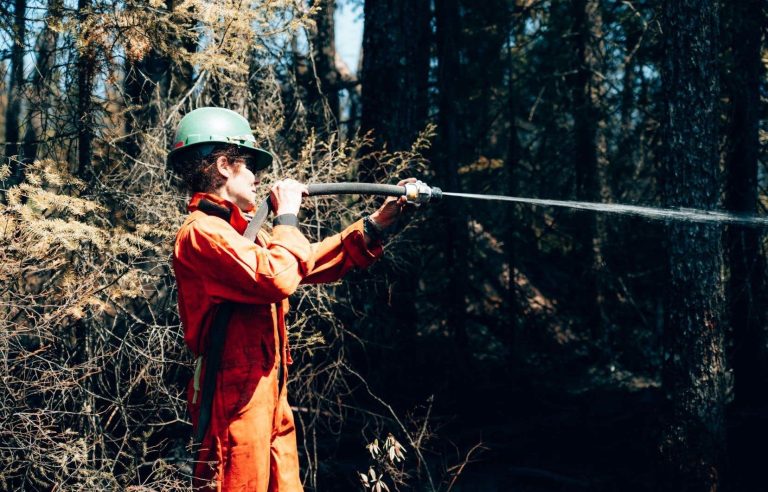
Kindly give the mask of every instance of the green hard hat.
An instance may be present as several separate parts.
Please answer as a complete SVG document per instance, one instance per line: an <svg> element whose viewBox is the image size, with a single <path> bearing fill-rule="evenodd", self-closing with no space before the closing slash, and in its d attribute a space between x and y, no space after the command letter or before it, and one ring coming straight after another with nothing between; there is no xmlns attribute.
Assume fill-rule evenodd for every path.
<svg viewBox="0 0 768 492"><path fill-rule="evenodd" d="M189 148L202 146L204 144L231 144L250 152L254 156L256 169L265 169L271 165L273 157L271 153L258 147L248 121L242 116L232 110L216 107L202 107L194 110L184 116L179 123L168 157L169 163L181 151Z"/></svg>

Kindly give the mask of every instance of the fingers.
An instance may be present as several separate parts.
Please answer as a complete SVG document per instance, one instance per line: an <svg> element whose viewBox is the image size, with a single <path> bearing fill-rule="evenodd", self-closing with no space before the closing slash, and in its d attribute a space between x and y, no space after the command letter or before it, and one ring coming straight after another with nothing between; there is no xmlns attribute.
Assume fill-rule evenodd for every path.
<svg viewBox="0 0 768 492"><path fill-rule="evenodd" d="M298 214L301 204L302 196L308 194L308 190L307 186L292 179L284 179L276 182L271 188L271 200L273 204L273 208L278 215L285 213Z"/></svg>
<svg viewBox="0 0 768 492"><path fill-rule="evenodd" d="M278 189L288 191L288 192L295 191L300 191L304 195L308 194L308 187L304 184L290 178L285 178L287 179L279 180L274 183L271 189L274 190Z"/></svg>
<svg viewBox="0 0 768 492"><path fill-rule="evenodd" d="M411 177L399 181L397 184L397 186L403 186L408 183L413 183L417 181L417 179L413 177Z"/></svg>

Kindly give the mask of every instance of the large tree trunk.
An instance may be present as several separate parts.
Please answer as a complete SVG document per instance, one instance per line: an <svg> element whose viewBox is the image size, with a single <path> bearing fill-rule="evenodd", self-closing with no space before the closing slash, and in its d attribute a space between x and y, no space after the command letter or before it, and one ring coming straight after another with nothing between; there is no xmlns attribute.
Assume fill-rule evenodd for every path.
<svg viewBox="0 0 768 492"><path fill-rule="evenodd" d="M756 212L758 201L758 182L760 87L763 71L761 61L761 31L764 27L761 1L753 0L728 4L731 38L732 62L726 82L730 105L730 115L726 161L726 181L725 196L726 208L730 211L751 215ZM765 300L763 280L765 264L760 249L761 230L733 227L727 233L730 272L729 293L731 323L735 339L734 354L735 388L734 404L740 405L765 405L768 401L768 365L764 319Z"/></svg>
<svg viewBox="0 0 768 492"><path fill-rule="evenodd" d="M604 178L607 165L607 145L605 135L605 121L601 101L606 91L600 75L603 71L601 67L604 51L602 39L602 18L599 0L573 0L573 32L578 64L572 87L574 127L575 196L577 200L599 202L611 199ZM605 228L598 214L575 214L574 251L573 260L581 286L578 302L582 309L585 325L590 329L595 343L603 336L602 293L599 276L602 270L602 242Z"/></svg>
<svg viewBox="0 0 768 492"><path fill-rule="evenodd" d="M13 44L11 50L10 82L8 86L8 104L6 109L5 148L5 155L10 157L19 155L20 128L20 116L22 104L22 96L24 85L24 53L26 33L26 23L25 19L26 7L26 0L16 0L14 7ZM10 161L13 179L18 179L21 173L21 167L18 156Z"/></svg>
<svg viewBox="0 0 768 492"><path fill-rule="evenodd" d="M506 195L511 196L519 196L520 188L518 177L522 151L517 124L518 116L521 112L519 79L520 59L515 53L524 42L525 17L510 15L509 18L515 20L508 22L507 43L508 58L507 79L507 117L509 124L509 130L505 163ZM504 248L509 271L507 279L505 304L506 311L505 322L501 326L501 336L506 342L509 352L509 368L517 368L523 357L519 345L519 335L523 320L522 297L518 286L516 273L519 268L519 241L526 232L521 225L520 216L515 207L505 207ZM513 369L512 374L520 373ZM511 7L513 13L516 7Z"/></svg>
<svg viewBox="0 0 768 492"><path fill-rule="evenodd" d="M460 190L458 169L460 161L459 150L459 122L458 103L460 95L456 88L461 75L459 58L461 27L459 0L437 0L436 5L438 70L439 108L438 141L436 155L436 165L438 182L445 190ZM448 277L448 285L445 299L448 329L453 335L455 345L459 355L467 357L466 306L466 285L468 277L468 217L462 201L450 201L441 206L444 239L445 271Z"/></svg>
<svg viewBox="0 0 768 492"><path fill-rule="evenodd" d="M308 123L314 128L322 128L333 122L334 127L339 118L339 74L336 68L335 59L336 55L334 26L335 0L314 0L313 4L319 9L315 17L315 28L311 33L312 48L310 64L305 75L304 85L306 89L308 116Z"/></svg>
<svg viewBox="0 0 768 492"><path fill-rule="evenodd" d="M723 255L720 228L712 225L676 224L670 226L668 233L671 276L665 319L663 385L668 405L661 446L663 468L662 489L672 491L715 491L721 482L725 444L724 411L726 393L723 333ZM721 180L719 169L718 128L718 10L716 1L666 1L663 8L663 24L665 55L662 77L666 106L664 118L666 198L668 206L718 209Z"/></svg>
<svg viewBox="0 0 768 492"><path fill-rule="evenodd" d="M60 21L63 13L63 0L48 0L48 12L46 24L38 39L36 64L32 81L32 91L30 97L30 107L28 113L28 122L25 131L23 153L25 161L30 162L37 158L39 144L38 140L45 132L47 123L46 116L55 99L55 95L59 90L52 85L54 72L55 52L58 39L58 31L50 25Z"/></svg>
<svg viewBox="0 0 768 492"><path fill-rule="evenodd" d="M766 303L765 262L760 245L762 230L731 226L727 231L727 249L730 274L727 288L729 317L733 335L733 349L731 356L734 373L734 398L732 407L737 420L734 426L734 475L744 482L737 485L745 490L759 488L762 484L762 455L754 452L768 437L763 419L752 417L763 412L768 404L768 362L765 309ZM760 86L763 75L761 60L761 32L765 24L762 0L725 3L724 25L727 29L728 46L724 47L730 54L727 74L724 83L729 102L729 123L727 132L725 201L728 211L750 215L756 212L758 200L758 168L759 150Z"/></svg>
<svg viewBox="0 0 768 492"><path fill-rule="evenodd" d="M426 123L427 111L427 79L429 63L429 31L430 9L428 0L414 0L407 2L391 0L366 0L364 9L365 23L363 39L362 89L362 112L361 131L372 130L377 144L387 143L389 150L408 149ZM375 180L383 175L374 162L368 162L361 172L361 178Z"/></svg>
<svg viewBox="0 0 768 492"><path fill-rule="evenodd" d="M405 2L390 0L366 0L365 5L365 22L363 38L362 91L362 113L361 128L363 132L372 131L376 146L387 145L388 151L408 150L427 121L427 81L429 62L429 31L430 9L428 0L416 0ZM391 273L391 296L389 300L390 311L407 335L414 335L418 317L415 302L419 275L402 270ZM385 169L380 168L375 158L367 158L363 162L359 171L360 180L378 182L390 180Z"/></svg>

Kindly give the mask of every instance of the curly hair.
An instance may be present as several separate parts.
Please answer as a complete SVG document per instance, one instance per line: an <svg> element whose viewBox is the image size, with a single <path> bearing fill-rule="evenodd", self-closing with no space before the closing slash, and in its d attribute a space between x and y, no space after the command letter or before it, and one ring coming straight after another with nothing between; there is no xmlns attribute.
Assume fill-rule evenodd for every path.
<svg viewBox="0 0 768 492"><path fill-rule="evenodd" d="M192 193L199 192L213 192L226 182L226 178L219 173L216 166L217 159L222 156L227 158L231 162L247 155L235 145L227 144L213 144L213 151L209 145L200 145L181 151L175 155L171 161L171 165L175 173L180 177L188 191Z"/></svg>

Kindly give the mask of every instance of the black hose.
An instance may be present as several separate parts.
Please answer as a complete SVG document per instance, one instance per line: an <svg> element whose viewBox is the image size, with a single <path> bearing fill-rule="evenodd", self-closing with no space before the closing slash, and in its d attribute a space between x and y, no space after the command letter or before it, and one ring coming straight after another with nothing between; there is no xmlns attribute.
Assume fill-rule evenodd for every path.
<svg viewBox="0 0 768 492"><path fill-rule="evenodd" d="M308 185L308 196L334 195L349 194L392 196L398 197L406 194L406 188L403 186L354 182L352 183L340 183L312 184ZM256 235L268 216L272 209L272 204L269 195L261 204L255 214L244 235L247 239L255 240Z"/></svg>
<svg viewBox="0 0 768 492"><path fill-rule="evenodd" d="M330 195L353 194L387 196L394 196L398 197L406 194L406 190L404 186L353 182L354 183L340 183L312 184L308 185L308 196Z"/></svg>

